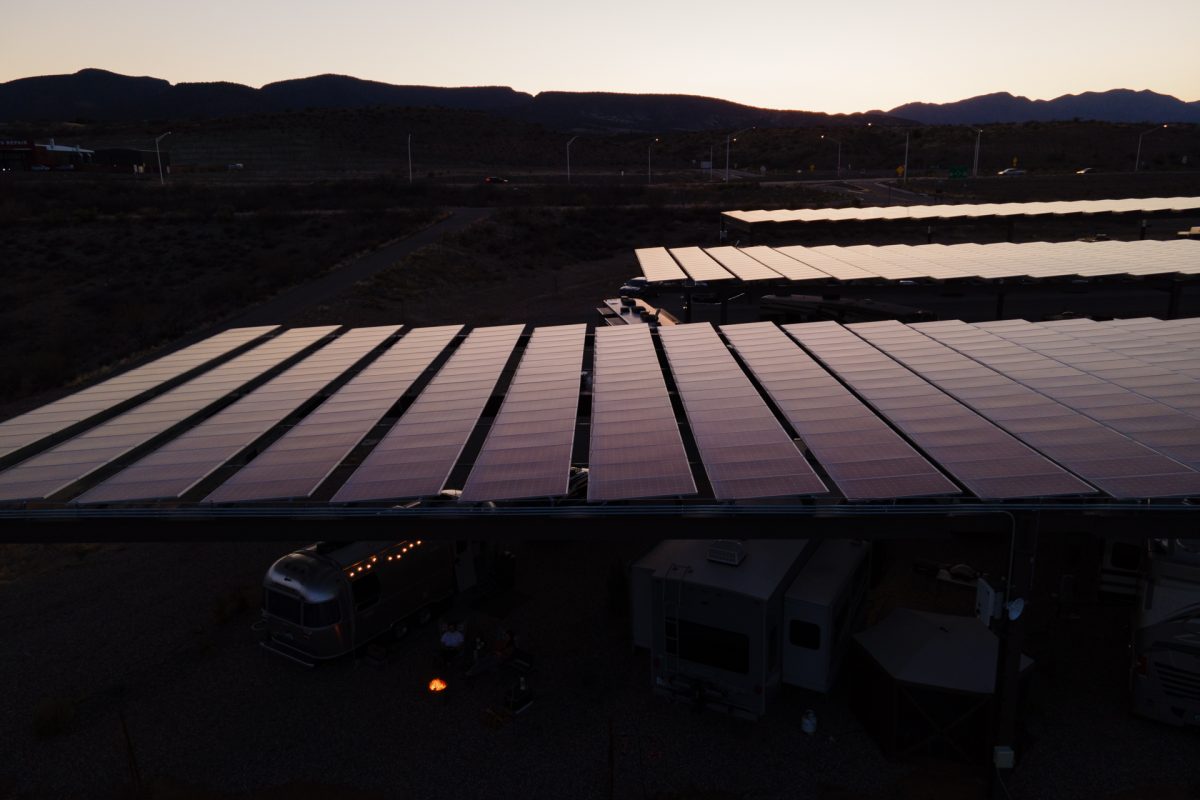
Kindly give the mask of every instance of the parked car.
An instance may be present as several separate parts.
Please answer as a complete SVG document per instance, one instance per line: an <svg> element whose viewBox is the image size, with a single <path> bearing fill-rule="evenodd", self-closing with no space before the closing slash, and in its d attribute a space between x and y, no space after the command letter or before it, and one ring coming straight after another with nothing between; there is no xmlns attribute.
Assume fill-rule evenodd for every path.
<svg viewBox="0 0 1200 800"><path fill-rule="evenodd" d="M1000 176L1014 176L1025 175L1026 171L1024 169L1014 168L1007 168L997 173Z"/></svg>
<svg viewBox="0 0 1200 800"><path fill-rule="evenodd" d="M637 276L627 279L618 291L619 296L634 297L639 297L646 296L649 292L650 286L648 280L643 276Z"/></svg>
<svg viewBox="0 0 1200 800"><path fill-rule="evenodd" d="M1076 174L1080 175L1089 174L1093 173L1096 170L1092 167L1085 167L1076 171L1075 175Z"/></svg>
<svg viewBox="0 0 1200 800"><path fill-rule="evenodd" d="M506 184L510 181L504 178L495 176L489 176L484 178L484 183L491 184Z"/></svg>

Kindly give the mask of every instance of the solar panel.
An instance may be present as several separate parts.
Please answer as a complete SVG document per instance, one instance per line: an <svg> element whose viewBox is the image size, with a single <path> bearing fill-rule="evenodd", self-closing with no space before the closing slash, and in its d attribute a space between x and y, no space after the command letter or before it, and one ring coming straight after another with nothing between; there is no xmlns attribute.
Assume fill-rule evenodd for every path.
<svg viewBox="0 0 1200 800"><path fill-rule="evenodd" d="M1130 242L1115 241L1051 243L1047 242L938 245L888 245L755 247L742 250L726 247L707 250L742 280L773 280L772 272L791 280L820 280L828 277L837 280L952 280L968 278L996 279L1062 279L1078 276L1086 278L1119 275L1146 276L1184 274L1200 274L1200 242L1189 240L1165 242L1150 240ZM698 248L679 248L671 251L696 280L714 280L729 277L728 273Z"/></svg>
<svg viewBox="0 0 1200 800"><path fill-rule="evenodd" d="M83 504L181 497L288 416L395 333L398 326L352 329L224 409L78 497L74 502Z"/></svg>
<svg viewBox="0 0 1200 800"><path fill-rule="evenodd" d="M372 429L463 328L459 325L412 329L320 406L210 494L205 501L217 503L309 497L335 468Z"/></svg>
<svg viewBox="0 0 1200 800"><path fill-rule="evenodd" d="M735 277L698 247L687 247L683 248L674 248L669 251L693 280L707 282L733 279Z"/></svg>
<svg viewBox="0 0 1200 800"><path fill-rule="evenodd" d="M724 333L758 381L846 497L855 500L959 494L960 490L845 388L773 324L762 322L721 326ZM836 419L838 431L828 430L828 422Z"/></svg>
<svg viewBox="0 0 1200 800"><path fill-rule="evenodd" d="M596 330L589 453L588 501L597 502L696 494L696 488L649 329L643 326Z"/></svg>
<svg viewBox="0 0 1200 800"><path fill-rule="evenodd" d="M728 500L825 493L827 489L792 441L710 325L695 324L660 329L659 334L683 405L716 499Z"/></svg>
<svg viewBox="0 0 1200 800"><path fill-rule="evenodd" d="M1042 328L1025 320L1012 320L1001 326L986 323L975 325L981 329L1093 376L1194 416L1200 415L1200 382L1185 375L1114 348L1099 345L1095 340L1087 341L1053 329Z"/></svg>
<svg viewBox="0 0 1200 800"><path fill-rule="evenodd" d="M230 329L56 401L0 423L0 460L51 437L67 432L182 378L192 372L206 368L239 348L267 335L278 325Z"/></svg>
<svg viewBox="0 0 1200 800"><path fill-rule="evenodd" d="M761 263L787 280L796 281L830 281L830 275L770 247L760 245L742 248L741 252L746 255Z"/></svg>
<svg viewBox="0 0 1200 800"><path fill-rule="evenodd" d="M1151 213L1159 211L1194 211L1200 208L1200 197L1176 197L1172 198L1155 198L1065 201L1022 203L934 205L880 207L764 210L723 212L722 217L749 224L804 222L856 221L884 219L936 219L975 218L995 216L1024 216L1115 213Z"/></svg>
<svg viewBox="0 0 1200 800"><path fill-rule="evenodd" d="M947 472L980 498L993 499L1088 494L1094 489L917 375L836 322L792 324L783 328L824 364L846 382L862 399L891 422Z"/></svg>
<svg viewBox="0 0 1200 800"><path fill-rule="evenodd" d="M313 345L336 330L337 325L289 330L171 390L113 418L65 442L26 460L0 474L0 500L48 498L62 492L174 427L196 416L216 402Z"/></svg>
<svg viewBox="0 0 1200 800"><path fill-rule="evenodd" d="M915 329L1045 396L1193 469L1200 468L1200 419L1050 358L966 323L920 323Z"/></svg>
<svg viewBox="0 0 1200 800"><path fill-rule="evenodd" d="M635 253L644 275L649 282L680 281L684 280L688 277L664 247L636 249Z"/></svg>
<svg viewBox="0 0 1200 800"><path fill-rule="evenodd" d="M923 324L910 326L887 322L848 326L849 330L906 365L910 369L1028 444L1110 495L1119 498L1190 495L1200 490L1200 474L1130 439L1060 403L936 340L935 332ZM1160 487L1147 495L1143 479L1151 477L1161 479Z"/></svg>
<svg viewBox="0 0 1200 800"><path fill-rule="evenodd" d="M738 278L743 281L779 280L781 275L761 262L731 245L722 247L706 248L705 252Z"/></svg>
<svg viewBox="0 0 1200 800"><path fill-rule="evenodd" d="M559 496L567 493L586 331L586 324L536 328L499 411L466 482L460 501L480 501Z"/></svg>
<svg viewBox="0 0 1200 800"><path fill-rule="evenodd" d="M441 491L495 387L503 369L523 330L523 325L475 328L407 411L364 460L332 498L333 503L431 496Z"/></svg>

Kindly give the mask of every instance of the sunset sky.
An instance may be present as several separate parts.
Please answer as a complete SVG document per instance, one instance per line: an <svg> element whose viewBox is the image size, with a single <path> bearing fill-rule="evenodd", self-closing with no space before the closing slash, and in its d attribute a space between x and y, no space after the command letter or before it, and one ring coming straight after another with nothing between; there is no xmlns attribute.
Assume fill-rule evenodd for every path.
<svg viewBox="0 0 1200 800"><path fill-rule="evenodd" d="M1195 0L1145 0L1136 4L1109 0L1013 0L1001 3L937 0L834 2L780 0L639 2L614 0L586 4L545 0L435 2L272 0L216 0L187 4L126 0L97 3L70 0L52 5L8 3L0 33L0 81L95 67L178 82L226 80L253 85L323 73L337 73L386 82L445 86L505 85L531 93L549 90L685 93L719 97L759 106L831 112L889 109L909 101L947 102L999 90L1044 100L1069 93L1117 88L1148 89L1192 101L1200 100L1200 3Z"/></svg>

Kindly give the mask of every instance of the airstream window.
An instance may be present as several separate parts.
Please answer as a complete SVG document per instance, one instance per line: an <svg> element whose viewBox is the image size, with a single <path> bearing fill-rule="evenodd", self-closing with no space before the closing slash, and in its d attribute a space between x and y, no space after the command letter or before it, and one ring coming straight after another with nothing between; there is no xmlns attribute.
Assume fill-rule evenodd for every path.
<svg viewBox="0 0 1200 800"><path fill-rule="evenodd" d="M304 626L313 628L330 626L338 622L340 617L337 599L333 599L319 603L305 603L303 610Z"/></svg>
<svg viewBox="0 0 1200 800"><path fill-rule="evenodd" d="M302 602L297 598L281 592L268 589L265 593L264 602L267 613L298 625L302 623Z"/></svg>

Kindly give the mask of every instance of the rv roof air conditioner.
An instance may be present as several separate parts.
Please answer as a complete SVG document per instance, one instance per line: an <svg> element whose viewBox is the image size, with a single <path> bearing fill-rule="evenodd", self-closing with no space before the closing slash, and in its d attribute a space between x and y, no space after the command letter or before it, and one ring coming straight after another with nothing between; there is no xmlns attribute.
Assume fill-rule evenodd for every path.
<svg viewBox="0 0 1200 800"><path fill-rule="evenodd" d="M735 566L739 565L744 559L746 555L744 543L738 540L718 539L711 542L708 549L707 556L709 561Z"/></svg>

